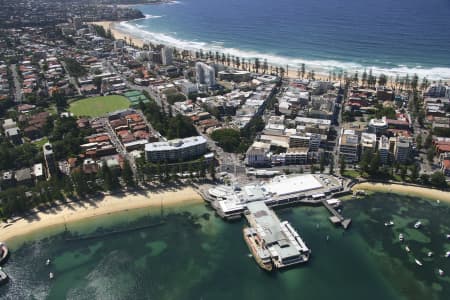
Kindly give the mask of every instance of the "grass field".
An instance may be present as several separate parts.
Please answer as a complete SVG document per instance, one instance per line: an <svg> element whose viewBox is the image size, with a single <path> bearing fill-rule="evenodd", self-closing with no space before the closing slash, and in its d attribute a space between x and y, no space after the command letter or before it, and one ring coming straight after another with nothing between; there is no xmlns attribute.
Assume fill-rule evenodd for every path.
<svg viewBox="0 0 450 300"><path fill-rule="evenodd" d="M77 116L83 116L96 117L104 115L104 114L118 110L125 109L129 107L130 103L125 97L116 95L111 95L109 96L102 96L83 99L74 102L70 104L70 112Z"/></svg>

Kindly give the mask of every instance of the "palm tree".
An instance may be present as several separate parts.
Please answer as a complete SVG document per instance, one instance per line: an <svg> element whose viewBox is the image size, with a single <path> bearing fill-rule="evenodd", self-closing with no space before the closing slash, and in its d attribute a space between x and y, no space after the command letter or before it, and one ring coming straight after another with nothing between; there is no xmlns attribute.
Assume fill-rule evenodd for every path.
<svg viewBox="0 0 450 300"><path fill-rule="evenodd" d="M359 83L358 72L359 71L356 71L353 77L353 81L352 79L353 83L359 84L357 83Z"/></svg>
<svg viewBox="0 0 450 300"><path fill-rule="evenodd" d="M258 73L260 66L260 62L258 58L255 58L255 67L256 73Z"/></svg>
<svg viewBox="0 0 450 300"><path fill-rule="evenodd" d="M216 51L215 54L215 59L216 63L218 63L220 59L220 55L218 51Z"/></svg>
<svg viewBox="0 0 450 300"><path fill-rule="evenodd" d="M304 63L301 64L301 68L302 80L304 78L306 70L305 65Z"/></svg>
<svg viewBox="0 0 450 300"><path fill-rule="evenodd" d="M282 67L279 68L280 76L282 78L284 78L285 73L285 69Z"/></svg>
<svg viewBox="0 0 450 300"><path fill-rule="evenodd" d="M368 75L367 74L366 69L364 69L364 73L363 71L361 82L362 82L362 86L365 87L367 83L367 79Z"/></svg>
<svg viewBox="0 0 450 300"><path fill-rule="evenodd" d="M266 74L268 70L268 64L267 59L264 59L263 66L264 74Z"/></svg>
<svg viewBox="0 0 450 300"><path fill-rule="evenodd" d="M224 53L222 53L221 61L224 66L226 59L226 58Z"/></svg>

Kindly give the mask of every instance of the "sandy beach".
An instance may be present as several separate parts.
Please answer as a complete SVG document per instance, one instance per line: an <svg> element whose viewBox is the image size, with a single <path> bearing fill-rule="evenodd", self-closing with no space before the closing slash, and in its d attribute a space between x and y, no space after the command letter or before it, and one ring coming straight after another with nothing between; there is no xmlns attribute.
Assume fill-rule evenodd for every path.
<svg viewBox="0 0 450 300"><path fill-rule="evenodd" d="M351 190L364 190L378 192L391 192L413 196L426 198L434 201L438 200L443 201L450 203L450 192L434 189L422 187L412 186L397 184L375 183L366 182L355 185Z"/></svg>
<svg viewBox="0 0 450 300"><path fill-rule="evenodd" d="M26 218L20 219L12 223L0 223L0 241L6 242L10 239L25 235L58 225L66 224L103 215L129 210L153 207L158 210L163 202L164 207L188 204L201 203L203 200L199 194L191 187L187 187L176 190L164 191L156 193L145 192L132 194L125 194L121 196L109 195L98 201L84 202L77 203L63 204L45 212L39 212Z"/></svg>
<svg viewBox="0 0 450 300"><path fill-rule="evenodd" d="M138 47L142 48L144 44L144 40L141 39L137 37L121 31L115 28L114 24L117 22L107 21L102 21L100 22L93 22L91 23L100 26L102 26L105 30L109 29L116 40L121 39L129 42L131 38L132 45L133 44Z"/></svg>
<svg viewBox="0 0 450 300"><path fill-rule="evenodd" d="M106 30L110 29L115 39L120 39L124 40L128 42L131 40L133 45L142 48L145 43L144 40L134 35L120 30L116 28L115 24L119 22L107 21L103 21L99 22L91 22L96 25L101 26ZM294 79L298 79L298 69L291 67L285 73L286 78ZM314 78L317 80L328 81L328 74L316 73ZM272 65L274 69L277 65ZM153 41L147 41L148 43ZM333 82L339 82L337 80ZM305 78L306 76L308 74L305 74ZM178 49L181 50L183 49ZM270 63L269 66L270 68ZM287 66L282 66L285 67Z"/></svg>

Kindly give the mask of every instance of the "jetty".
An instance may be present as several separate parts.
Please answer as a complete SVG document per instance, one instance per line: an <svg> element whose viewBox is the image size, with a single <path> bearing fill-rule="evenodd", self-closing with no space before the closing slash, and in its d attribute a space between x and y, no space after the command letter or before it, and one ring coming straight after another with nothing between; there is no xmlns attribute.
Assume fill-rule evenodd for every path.
<svg viewBox="0 0 450 300"><path fill-rule="evenodd" d="M5 243L1 242L0 243L0 265L4 263L8 257L9 253L8 247L7 247Z"/></svg>
<svg viewBox="0 0 450 300"><path fill-rule="evenodd" d="M326 200L321 200L322 204L326 207L325 208L333 215L329 217L330 222L336 225L340 225L346 230L350 225L352 220L349 218L344 218L330 203Z"/></svg>
<svg viewBox="0 0 450 300"><path fill-rule="evenodd" d="M145 225L137 227L123 229L121 230L117 230L101 233L89 235L85 235L74 237L66 238L65 241L69 242L86 240L90 240L104 238L110 236L133 232L164 225L166 223L164 220L159 222Z"/></svg>
<svg viewBox="0 0 450 300"><path fill-rule="evenodd" d="M9 278L7 274L5 273L1 267L0 268L0 285L1 285L7 282Z"/></svg>
<svg viewBox="0 0 450 300"><path fill-rule="evenodd" d="M245 240L254 258L260 267L267 271L284 268L299 264L308 262L311 251L306 245L295 229L286 221L280 221L276 214L263 201L253 202L248 204L248 210L245 214L250 227L243 230Z"/></svg>

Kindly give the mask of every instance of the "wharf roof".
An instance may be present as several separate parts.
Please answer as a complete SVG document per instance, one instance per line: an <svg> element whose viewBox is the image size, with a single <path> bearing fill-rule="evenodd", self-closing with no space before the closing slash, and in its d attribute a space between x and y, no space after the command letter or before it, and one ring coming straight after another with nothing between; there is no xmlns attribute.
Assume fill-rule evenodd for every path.
<svg viewBox="0 0 450 300"><path fill-rule="evenodd" d="M307 173L307 175L287 177L288 176L282 176L274 178L271 182L265 185L265 190L276 195L281 196L313 190L322 188L324 186L312 175Z"/></svg>

